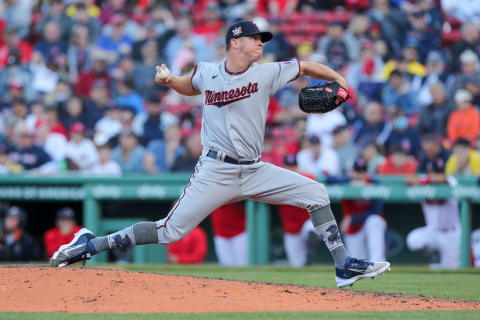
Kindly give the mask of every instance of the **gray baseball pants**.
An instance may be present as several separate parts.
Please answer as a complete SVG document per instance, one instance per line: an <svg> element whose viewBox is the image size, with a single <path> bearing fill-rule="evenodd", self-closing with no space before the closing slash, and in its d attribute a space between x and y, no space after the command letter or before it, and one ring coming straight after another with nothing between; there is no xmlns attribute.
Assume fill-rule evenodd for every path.
<svg viewBox="0 0 480 320"><path fill-rule="evenodd" d="M273 204L291 205L306 209L310 212L330 204L326 188L320 183L289 170L262 161L248 165L238 165L228 163L205 156L205 151L197 163L194 173L184 189L183 193L166 217L156 222L159 242L165 244L177 241L185 236L214 210L222 205L247 199Z"/></svg>

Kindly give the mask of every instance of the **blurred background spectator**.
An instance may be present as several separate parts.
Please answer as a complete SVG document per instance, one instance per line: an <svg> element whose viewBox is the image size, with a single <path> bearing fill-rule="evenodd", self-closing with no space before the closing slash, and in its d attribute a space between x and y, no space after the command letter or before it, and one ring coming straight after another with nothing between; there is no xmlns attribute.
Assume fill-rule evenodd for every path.
<svg viewBox="0 0 480 320"><path fill-rule="evenodd" d="M118 163L112 160L112 150L110 144L106 142L102 141L102 143L97 146L98 156L97 162L95 162L89 172L96 175L122 175L122 169Z"/></svg>
<svg viewBox="0 0 480 320"><path fill-rule="evenodd" d="M332 148L323 145L317 136L313 135L308 139L309 147L300 151L297 156L298 168L301 172L307 173L315 177L319 177L323 175L339 175L341 170L340 163L337 153Z"/></svg>
<svg viewBox="0 0 480 320"><path fill-rule="evenodd" d="M457 107L457 109L451 113L447 125L447 136L451 143L452 142L461 137L467 138L472 144L480 133L480 114L477 108L472 105L472 96L468 90L460 89L455 94L455 100Z"/></svg>
<svg viewBox="0 0 480 320"><path fill-rule="evenodd" d="M345 125L341 125L336 127L333 131L333 143L332 147L338 156L341 168L340 174L346 176L351 171L354 162L358 155L360 151L359 146L353 143L352 138L351 130Z"/></svg>
<svg viewBox="0 0 480 320"><path fill-rule="evenodd" d="M379 166L378 171L378 175L413 175L416 171L417 164L413 157L409 156L406 150L400 145L392 145L389 149L387 158L384 163Z"/></svg>
<svg viewBox="0 0 480 320"><path fill-rule="evenodd" d="M98 154L97 150L95 146L91 140L85 137L85 126L81 123L78 122L71 125L70 130L70 140L67 145L66 152L66 157L69 163L68 168L70 170L89 171L98 160Z"/></svg>
<svg viewBox="0 0 480 320"><path fill-rule="evenodd" d="M144 147L138 144L138 140L136 136L132 132L128 132L128 131L121 134L119 138L119 144L113 150L112 155L112 159L119 164L121 168L123 173L144 173L144 155L145 151Z"/></svg>
<svg viewBox="0 0 480 320"><path fill-rule="evenodd" d="M446 164L445 171L447 175L480 176L480 153L471 147L472 142L465 138L459 138L454 142L453 147L453 151Z"/></svg>

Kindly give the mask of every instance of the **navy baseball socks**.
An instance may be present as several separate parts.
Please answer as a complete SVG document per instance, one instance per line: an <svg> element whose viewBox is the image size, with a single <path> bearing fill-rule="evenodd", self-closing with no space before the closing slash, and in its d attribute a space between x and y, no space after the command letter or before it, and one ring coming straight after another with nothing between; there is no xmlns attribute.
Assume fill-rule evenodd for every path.
<svg viewBox="0 0 480 320"><path fill-rule="evenodd" d="M99 252L112 249L152 243L158 243L158 235L155 222L139 222L134 225L112 234L101 237L96 237L90 230L83 228L76 233L74 238L69 244L63 245L55 252L50 261L50 266L55 267L63 267L78 262L83 261L83 263Z"/></svg>
<svg viewBox="0 0 480 320"><path fill-rule="evenodd" d="M311 219L316 232L321 236L325 244L331 253L334 260L336 275L335 279L338 287L352 286L357 281L366 278L373 278L378 275L384 273L387 269L390 270L390 262L368 262L364 260L357 259L350 257L343 243L332 211L329 204L327 206L314 210L310 214Z"/></svg>

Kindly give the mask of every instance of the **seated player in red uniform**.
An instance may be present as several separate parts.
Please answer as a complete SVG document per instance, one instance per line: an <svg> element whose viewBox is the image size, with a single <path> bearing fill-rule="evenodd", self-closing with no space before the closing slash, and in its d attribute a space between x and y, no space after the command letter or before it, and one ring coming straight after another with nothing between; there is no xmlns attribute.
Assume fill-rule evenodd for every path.
<svg viewBox="0 0 480 320"><path fill-rule="evenodd" d="M196 264L203 263L205 259L207 252L208 248L207 237L205 231L201 228L197 226L186 236L180 240L173 243L167 245L168 262L172 263L185 264Z"/></svg>
<svg viewBox="0 0 480 320"><path fill-rule="evenodd" d="M220 265L225 266L246 266L248 262L248 236L246 230L246 223L244 202L238 202L236 203L226 204L213 211L211 215L211 220L214 236L215 251Z"/></svg>
<svg viewBox="0 0 480 320"><path fill-rule="evenodd" d="M74 211L70 207L65 207L60 209L57 213L56 218L56 226L48 230L44 235L43 239L47 254L48 257L52 257L55 251L59 249L62 244L69 243L74 238L74 234L82 228L76 224Z"/></svg>

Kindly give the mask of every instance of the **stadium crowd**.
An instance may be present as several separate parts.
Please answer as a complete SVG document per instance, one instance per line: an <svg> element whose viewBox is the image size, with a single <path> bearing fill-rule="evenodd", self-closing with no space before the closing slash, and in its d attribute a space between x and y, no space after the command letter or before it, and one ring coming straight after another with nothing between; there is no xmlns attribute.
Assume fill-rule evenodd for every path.
<svg viewBox="0 0 480 320"><path fill-rule="evenodd" d="M199 61L222 61L225 56L225 31L229 24L240 19L254 20L260 29L268 29L274 33L274 39L265 44L262 62L279 61L294 58L320 62L333 68L346 77L352 97L339 108L325 115L306 115L298 109L298 93L304 86L319 82L305 77L294 80L271 99L262 159L282 166L286 157L295 154L298 171L319 178L349 176L355 166L364 168L369 175L408 175L409 183L447 183L446 175L480 176L480 2L463 0L206 0L197 1L57 0L46 1L24 0L7 0L0 3L0 174L32 173L46 175L67 171L104 175L139 173L192 172L201 151L200 136L202 97L183 97L154 83L155 66L164 63L176 74L190 74Z"/></svg>
<svg viewBox="0 0 480 320"><path fill-rule="evenodd" d="M224 31L230 22L240 19L254 19L260 28L273 30L275 39L265 45L263 62L297 58L324 63L345 74L353 97L339 109L326 115L305 115L298 109L297 96L300 89L313 81L304 77L294 81L275 95L270 104L263 159L281 165L285 154L297 153L300 171L319 176L347 175L358 155L367 159L369 174L401 174L415 172L425 156L422 138L439 141L450 174L480 174L480 157L477 140L480 132L480 83L479 58L480 53L479 8L473 2L466 11L459 1L407 0L321 1L171 1L167 2L111 0L101 1L49 1L11 0L2 2L0 10L0 171L5 174L27 171L50 174L68 170L97 174L191 172L200 153L201 97L185 98L154 83L155 65L165 63L177 74L189 74L198 61L221 61L224 57Z"/></svg>

